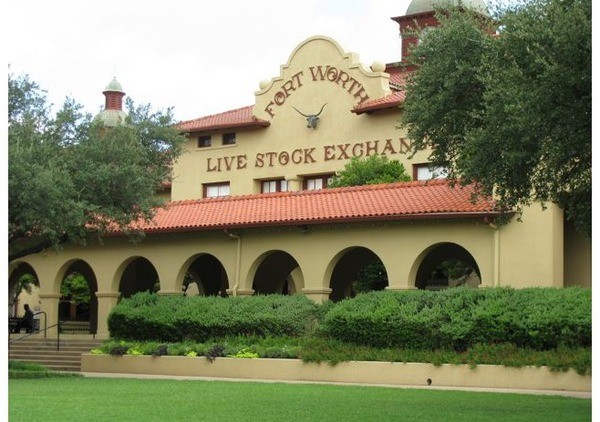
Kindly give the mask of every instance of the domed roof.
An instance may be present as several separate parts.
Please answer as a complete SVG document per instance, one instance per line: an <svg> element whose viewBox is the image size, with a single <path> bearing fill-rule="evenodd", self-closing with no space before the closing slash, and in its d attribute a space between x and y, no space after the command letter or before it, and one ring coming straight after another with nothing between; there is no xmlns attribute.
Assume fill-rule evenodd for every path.
<svg viewBox="0 0 600 422"><path fill-rule="evenodd" d="M104 91L105 92L109 91L110 92L123 92L123 89L121 85L117 80L116 77L113 77L112 81L107 85Z"/></svg>
<svg viewBox="0 0 600 422"><path fill-rule="evenodd" d="M461 7L475 11L485 16L490 16L486 5L483 0L412 0L407 9L406 15L410 15L435 11L436 7L441 7L449 5Z"/></svg>
<svg viewBox="0 0 600 422"><path fill-rule="evenodd" d="M104 126L109 127L113 127L125 124L126 119L127 115L124 111L120 110L110 109L105 109L100 112L95 118L101 120Z"/></svg>

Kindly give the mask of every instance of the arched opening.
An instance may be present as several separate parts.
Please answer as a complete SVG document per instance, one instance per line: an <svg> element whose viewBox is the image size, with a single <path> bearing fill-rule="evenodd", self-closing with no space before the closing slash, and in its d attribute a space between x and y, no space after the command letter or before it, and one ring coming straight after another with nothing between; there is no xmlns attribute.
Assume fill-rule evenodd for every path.
<svg viewBox="0 0 600 422"><path fill-rule="evenodd" d="M58 317L60 321L66 322L62 327L63 332L68 333L95 333L97 329L97 318L98 304L96 295L97 289L97 280L94 272L88 263L82 260L76 260L67 267L62 279L60 289L61 297L59 301Z"/></svg>
<svg viewBox="0 0 600 422"><path fill-rule="evenodd" d="M9 277L8 289L9 309L9 317L21 317L24 313L24 305L28 304L34 313L40 311L40 302L38 294L40 286L38 277L34 269L28 263L20 263L11 273Z"/></svg>
<svg viewBox="0 0 600 422"><path fill-rule="evenodd" d="M152 292L157 292L160 288L158 273L153 265L148 259L141 257L137 257L130 262L124 270L119 283L119 290L122 298L128 298L136 293L145 291Z"/></svg>
<svg viewBox="0 0 600 422"><path fill-rule="evenodd" d="M384 290L388 283L387 272L381 260L375 253L368 249L363 247L356 247L345 250L337 256L339 259L332 272L330 283L331 292L329 298L333 301L339 301L345 298L353 297L357 294L372 291Z"/></svg>
<svg viewBox="0 0 600 422"><path fill-rule="evenodd" d="M481 274L478 266L472 255L464 248L458 244L450 243L441 243L428 248L422 255L423 257L418 269L415 282L415 286L419 289L434 290L460 286L477 287L481 284Z"/></svg>
<svg viewBox="0 0 600 422"><path fill-rule="evenodd" d="M213 296L219 295L224 296L228 295L226 291L229 285L227 275L224 267L220 261L212 255L208 254L202 254L195 258L190 264L184 277L182 289L186 296L200 295Z"/></svg>
<svg viewBox="0 0 600 422"><path fill-rule="evenodd" d="M289 295L297 293L301 288L299 279L301 275L297 261L289 254L283 251L273 251L266 254L257 269L254 276L252 287L256 294L280 294Z"/></svg>

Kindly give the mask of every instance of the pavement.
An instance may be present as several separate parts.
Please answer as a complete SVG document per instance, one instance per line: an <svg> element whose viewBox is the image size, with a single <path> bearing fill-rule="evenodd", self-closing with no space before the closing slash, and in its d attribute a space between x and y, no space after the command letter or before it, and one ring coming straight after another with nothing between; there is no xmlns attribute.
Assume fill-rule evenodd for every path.
<svg viewBox="0 0 600 422"><path fill-rule="evenodd" d="M592 392L580 391L552 390L516 389L502 388L485 388L463 387L435 386L411 385L373 384L329 382L289 380L274 380L258 379L236 378L212 377L182 376L159 375L116 373L108 373L80 372L84 377L97 378L123 378L146 379L161 379L184 380L211 381L238 382L284 383L287 384L321 384L368 387L378 387L408 389L461 391L520 394L557 396L586 399L592 399Z"/></svg>

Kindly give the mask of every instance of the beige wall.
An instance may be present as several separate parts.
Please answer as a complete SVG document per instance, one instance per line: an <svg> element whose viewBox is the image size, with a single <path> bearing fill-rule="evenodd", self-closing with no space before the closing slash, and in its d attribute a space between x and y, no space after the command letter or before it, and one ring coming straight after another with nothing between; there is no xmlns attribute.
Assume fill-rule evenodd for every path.
<svg viewBox="0 0 600 422"><path fill-rule="evenodd" d="M292 258L298 266L291 271L291 291L300 292L319 302L329 298L331 277L339 261L356 247L365 248L379 257L387 270L390 290L412 289L422 262L433 249L442 244L453 244L465 249L476 263L480 271L482 286L551 286L576 285L591 286L590 243L563 227L563 212L552 204L545 210L536 204L524 211L521 222L514 221L499 228L476 220L429 220L360 224L314 225L305 231L295 227L273 227L239 230L230 233L222 231L152 235L135 245L122 238L109 238L103 243L46 252L28 256L10 265L10 273L21 263L30 263L39 278L41 308L47 313L49 326L57 322L60 285L71 265L81 259L90 266L97 281L98 336L107 336L106 318L119 299L121 278L128 265L138 257L147 258L156 269L160 282L160 294L181 294L183 278L194 260L203 254L213 255L224 268L228 279L228 293L232 295L253 294L252 284L259 266L277 250ZM191 137L182 156L174 166L172 200L201 198L203 183L231 181L231 195L259 192L259 180L280 177L299 181L305 175L335 172L343 168L350 156L383 153L402 162L410 173L412 162L426 162L427 152L420 152L410 161L403 141L404 131L397 129L400 115L397 110L358 115L351 112L352 108L366 97L377 98L389 93L388 75L359 64L355 55L345 53L335 41L324 37L313 37L300 44L275 78L261 84L256 94L255 116L272 122L268 128L237 131L237 145L197 149L195 135ZM326 103L317 129L307 128L306 120L293 107L306 113L315 113ZM312 75L317 66L336 68L330 80L313 80ZM286 152L290 161L285 166L276 158L270 166L267 153L283 158ZM216 132L213 143L221 142Z"/></svg>
<svg viewBox="0 0 600 422"><path fill-rule="evenodd" d="M301 181L303 176L330 173L341 170L351 157L384 154L403 163L408 173L412 175L412 163L427 162L427 152L421 152L409 161L404 129L398 129L400 115L398 110L358 115L351 111L363 98L375 99L390 94L389 75L383 72L375 72L359 63L357 55L345 53L334 40L324 37L313 37L300 44L281 68L281 74L261 84L262 88L256 92L255 117L271 122L269 127L250 130L236 129L237 145L221 146L222 130L212 133L213 147L197 148L197 134L192 134L183 154L174 167L172 200L201 198L203 183L230 182L232 196L260 192L259 180L278 178ZM317 129L308 128L306 118L299 114L294 107L305 114L317 113L325 103ZM333 81L320 79L319 66L322 71L336 69L330 74Z"/></svg>
<svg viewBox="0 0 600 422"><path fill-rule="evenodd" d="M520 222L516 216L512 222L500 228L499 245L499 285L507 285L515 287L546 286L563 287L563 270L564 266L563 255L563 213L560 208L552 204L546 204L546 210L539 203L534 203L529 207L525 208Z"/></svg>
<svg viewBox="0 0 600 422"><path fill-rule="evenodd" d="M296 284L294 290L321 302L329 297L333 270L344 255L356 247L365 248L381 259L387 271L390 290L414 289L418 268L430 250L437 245L451 243L466 249L475 261L480 271L482 285L539 286L559 286L563 279L556 274L558 267L551 242L543 234L549 230L541 224L538 231L530 230L525 241L511 225L500 228L500 242L497 230L488 225L471 220L451 220L443 221L425 220L417 222L389 222L383 223L311 226L307 232L295 227L274 227L263 229L238 230L231 234L221 231L148 236L142 243L133 244L122 238L107 239L103 244L90 244L84 247L68 247L60 251L31 255L13 265L23 262L30 264L39 278L42 306L49 316L49 325L56 321L57 315L53 308L57 306L61 282L71 264L82 259L92 268L98 284L99 334L107 334L106 317L119 298L119 284L125 268L135 257L145 257L156 269L160 282L160 294L181 294L184 276L195 259L204 254L212 254L223 266L227 275L230 296L253 294L252 285L259 265L274 252L283 251L294 259L298 266L291 275ZM516 227L529 227L524 223L513 223Z"/></svg>

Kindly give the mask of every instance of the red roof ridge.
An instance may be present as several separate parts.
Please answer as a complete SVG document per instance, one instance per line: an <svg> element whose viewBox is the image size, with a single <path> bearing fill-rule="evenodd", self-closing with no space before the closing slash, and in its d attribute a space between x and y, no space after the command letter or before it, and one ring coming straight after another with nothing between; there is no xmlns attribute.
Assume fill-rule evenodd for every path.
<svg viewBox="0 0 600 422"><path fill-rule="evenodd" d="M270 193L260 193L237 195L233 195L210 198L188 199L175 201L171 201L165 204L164 208L171 206L178 206L207 203L241 201L264 198L276 198L280 197L330 195L342 192L362 192L400 188L410 188L422 186L426 186L451 185L451 183L445 179L432 179L428 180L423 180L402 182L396 182L350 186L312 190L289 191Z"/></svg>
<svg viewBox="0 0 600 422"><path fill-rule="evenodd" d="M148 233L158 233L275 226L291 226L301 224L330 224L340 222L369 222L387 220L409 220L429 218L441 219L478 218L482 219L493 218L503 213L489 195L473 196L477 193L476 184L459 185L454 188L451 181L441 179L437 180L402 182L326 189L311 191L297 191L255 194L176 201L165 204L164 208L159 208L151 222L139 221L132 225ZM111 234L119 235L120 230L116 230Z"/></svg>
<svg viewBox="0 0 600 422"><path fill-rule="evenodd" d="M249 106L238 107L238 108L233 109L211 114L188 120L179 122L178 124L181 125L186 124L205 119L219 116L224 115L229 113L233 113L239 111L249 109L254 107L253 105L249 105Z"/></svg>
<svg viewBox="0 0 600 422"><path fill-rule="evenodd" d="M266 120L258 118L253 114L253 105L243 107L230 110L181 122L176 125L178 129L184 132L197 132L239 128L257 128L270 126L270 122Z"/></svg>

